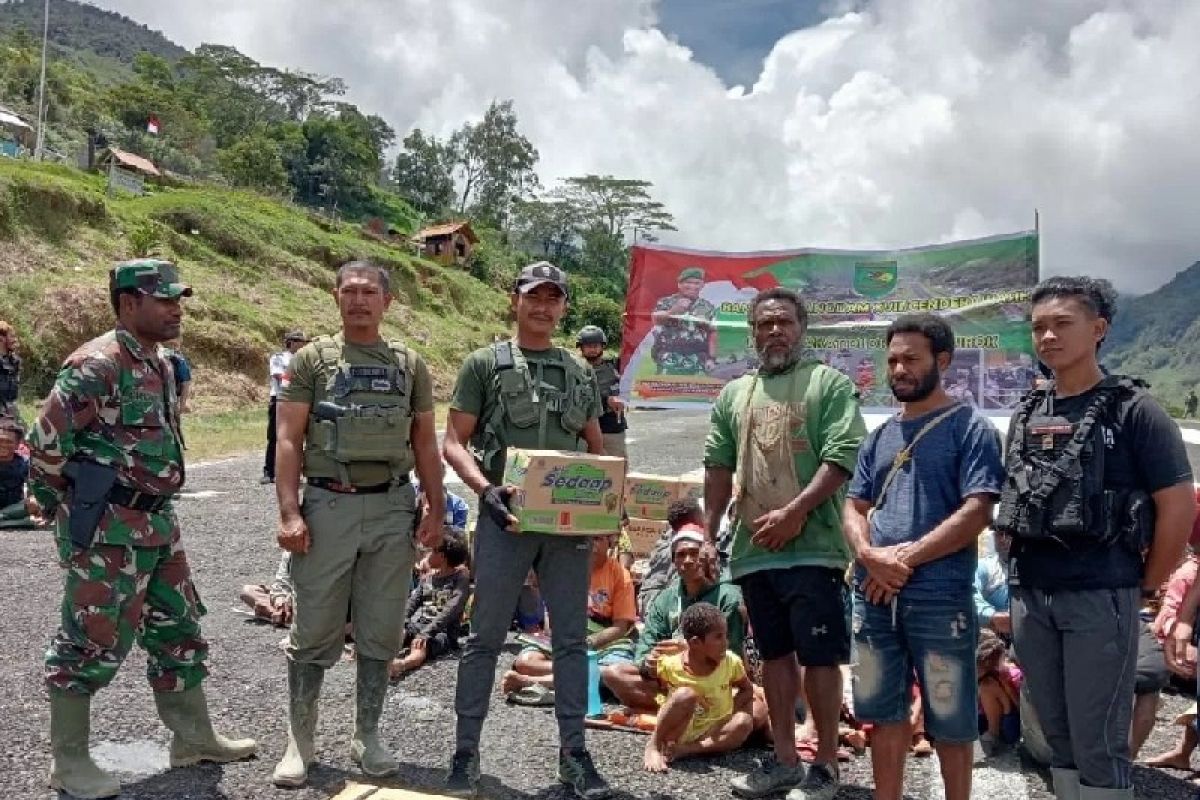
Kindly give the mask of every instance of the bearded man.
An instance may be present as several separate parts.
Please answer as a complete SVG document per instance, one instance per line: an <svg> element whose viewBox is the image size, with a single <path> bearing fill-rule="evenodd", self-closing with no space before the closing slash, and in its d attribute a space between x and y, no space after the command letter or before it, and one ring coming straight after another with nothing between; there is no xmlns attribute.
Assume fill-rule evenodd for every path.
<svg viewBox="0 0 1200 800"><path fill-rule="evenodd" d="M848 592L844 577L850 556L841 532L841 508L845 483L854 470L858 449L866 433L854 384L840 372L817 361L802 359L807 313L802 299L790 289L774 288L758 293L747 311L761 368L726 385L714 405L705 450L705 504L709 540L714 543L732 493L735 472L739 480L730 565L733 580L740 586L763 662L763 681L772 725L774 752L757 770L732 782L734 793L753 799L792 788L788 800L828 800L838 791L837 730L842 698L841 665L849 662ZM804 687L820 742L813 766L805 773L797 758L793 713L799 685L798 663L805 667Z"/></svg>

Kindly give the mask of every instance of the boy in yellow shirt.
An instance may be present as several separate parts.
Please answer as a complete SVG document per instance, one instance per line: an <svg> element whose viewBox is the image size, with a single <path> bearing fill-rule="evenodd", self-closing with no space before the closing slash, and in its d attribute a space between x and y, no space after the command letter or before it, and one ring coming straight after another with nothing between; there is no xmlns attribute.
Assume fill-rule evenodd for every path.
<svg viewBox="0 0 1200 800"><path fill-rule="evenodd" d="M708 755L732 751L743 744L755 728L767 723L754 718L754 688L739 657L728 650L727 628L723 612L711 603L701 602L688 607L682 614L679 625L686 644L682 650L645 663L642 669L653 674L663 689L656 727L645 749L644 768L652 772L665 772L672 760L692 755Z"/></svg>

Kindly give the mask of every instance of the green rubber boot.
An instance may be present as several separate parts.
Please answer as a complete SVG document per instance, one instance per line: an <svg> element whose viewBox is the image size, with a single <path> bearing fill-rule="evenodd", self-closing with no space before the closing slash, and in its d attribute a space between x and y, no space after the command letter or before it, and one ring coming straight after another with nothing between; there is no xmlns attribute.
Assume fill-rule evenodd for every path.
<svg viewBox="0 0 1200 800"><path fill-rule="evenodd" d="M209 714L206 698L201 685L181 692L155 692L154 697L159 716L167 727L174 734L170 749L170 766L175 767L187 766L203 762L224 763L242 760L255 755L259 746L254 739L229 739L215 732Z"/></svg>
<svg viewBox="0 0 1200 800"><path fill-rule="evenodd" d="M89 755L90 713L91 696L50 693L51 715L50 731L52 750L52 759L50 773L50 787L83 800L113 797L120 793L120 782L113 776L99 768Z"/></svg>
<svg viewBox="0 0 1200 800"><path fill-rule="evenodd" d="M288 660L289 716L288 745L285 754L274 770L272 780L276 786L292 788L303 786L307 780L307 769L315 761L314 737L318 719L318 701L326 669L314 664L298 663Z"/></svg>
<svg viewBox="0 0 1200 800"><path fill-rule="evenodd" d="M383 746L378 737L378 725L389 680L387 661L366 659L360 657L357 662L355 731L351 744L351 757L361 768L366 776L378 778L395 774L399 769L399 764L391 753Z"/></svg>

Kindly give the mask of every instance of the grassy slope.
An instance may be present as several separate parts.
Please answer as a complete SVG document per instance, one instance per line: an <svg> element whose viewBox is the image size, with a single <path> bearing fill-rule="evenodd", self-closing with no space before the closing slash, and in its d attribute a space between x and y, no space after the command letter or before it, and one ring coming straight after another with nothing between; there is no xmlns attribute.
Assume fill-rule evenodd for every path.
<svg viewBox="0 0 1200 800"><path fill-rule="evenodd" d="M402 338L428 359L441 397L448 392L462 355L504 329L504 298L465 273L419 259L401 249L362 235L356 226L329 222L300 209L252 194L213 187L160 189L148 197L105 198L102 178L65 167L34 165L0 159L0 318L13 322L22 337L29 395L37 397L47 389L62 358L79 343L112 325L105 283L110 263L134 254L134 242L155 241L152 253L175 260L197 293L187 304L182 348L195 365L194 403L200 415L232 412L263 404L267 357L286 329L301 328L310 334L335 331L339 320L331 295L335 264L352 257L366 257L390 267L396 299L387 316L385 334Z"/></svg>

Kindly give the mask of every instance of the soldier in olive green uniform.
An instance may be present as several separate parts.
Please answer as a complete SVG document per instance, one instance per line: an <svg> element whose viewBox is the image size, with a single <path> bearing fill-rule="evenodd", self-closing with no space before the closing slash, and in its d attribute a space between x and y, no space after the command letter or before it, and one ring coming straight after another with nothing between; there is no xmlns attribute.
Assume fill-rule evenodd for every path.
<svg viewBox="0 0 1200 800"><path fill-rule="evenodd" d="M179 337L183 298L192 294L170 262L147 259L120 263L110 272L110 300L119 320L116 328L82 345L67 358L31 432L31 491L54 523L58 560L66 573L60 625L44 657L51 708L51 786L83 799L118 795L120 782L93 763L88 750L91 697L112 680L136 638L147 654L147 673L160 717L174 734L169 754L172 767L205 761L226 762L253 756L258 746L252 739L229 740L213 731L202 686L208 649L198 622L205 611L192 579L172 501L184 482L183 446L173 368L160 343Z"/></svg>
<svg viewBox="0 0 1200 800"><path fill-rule="evenodd" d="M624 400L620 396L620 376L616 360L603 357L608 335L600 328L592 324L582 328L577 336L576 343L581 355L592 368L596 376L604 411L599 420L606 454L626 458L625 432L627 428Z"/></svg>
<svg viewBox="0 0 1200 800"><path fill-rule="evenodd" d="M587 602L591 545L585 537L513 532L516 521L507 504L513 488L502 485L507 447L555 449L604 453L599 425L600 403L594 373L571 353L552 344L551 337L567 308L566 274L546 261L524 267L513 288L512 303L518 321L515 340L487 346L469 355L462 366L454 390L444 443L444 458L480 497L475 543L476 584L470 635L459 667L456 702L457 724L456 747L446 785L447 794L463 797L474 795L479 777L479 742L495 677L496 661L529 569L534 568L550 613L560 751L558 777L580 797L592 800L608 795L608 785L596 770L585 747L584 728L587 686Z"/></svg>
<svg viewBox="0 0 1200 800"><path fill-rule="evenodd" d="M295 354L290 366L290 382L279 395L277 413L276 491L280 509L279 545L292 554L291 572L295 593L294 617L288 647L289 749L274 771L273 782L281 786L303 786L314 758L313 741L323 672L340 659L347 612L352 617L358 657L355 725L350 755L367 776L378 777L396 773L399 764L379 741L377 727L388 682L388 663L398 652L415 553L413 538L416 498L409 472L415 467L430 508L443 508L442 466L436 442L431 379L423 359L399 342L381 340L379 326L391 299L388 272L371 263L355 261L339 269L336 292L344 330L334 337L319 337ZM441 543L441 515L425 513L416 537L430 548ZM302 504L298 493L301 470L307 479Z"/></svg>

